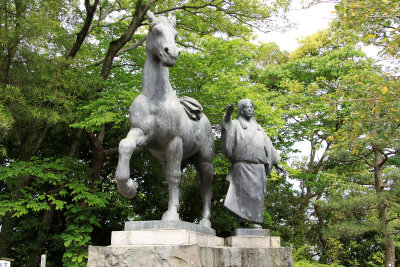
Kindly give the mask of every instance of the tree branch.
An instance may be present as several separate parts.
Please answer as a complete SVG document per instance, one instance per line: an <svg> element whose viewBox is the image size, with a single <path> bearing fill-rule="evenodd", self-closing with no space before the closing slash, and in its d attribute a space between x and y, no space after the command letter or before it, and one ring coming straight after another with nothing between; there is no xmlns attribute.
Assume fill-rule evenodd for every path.
<svg viewBox="0 0 400 267"><path fill-rule="evenodd" d="M87 35L93 20L93 17L96 10L96 8L99 2L99 0L95 0L94 4L91 7L90 2L90 0L85 0L86 13L86 17L84 25L81 30L77 35L76 41L69 51L67 52L66 57L75 57L75 56L79 50L85 39Z"/></svg>
<svg viewBox="0 0 400 267"><path fill-rule="evenodd" d="M137 48L142 45L143 45L144 41L147 39L147 35L145 36L137 42L136 43L126 47L121 48L116 54L115 57L117 57L123 53L129 51L133 50ZM105 61L106 57L102 57L93 63L96 67L97 66L99 65Z"/></svg>
<svg viewBox="0 0 400 267"><path fill-rule="evenodd" d="M196 9L194 10L201 9L207 7L217 7L216 5L223 3L221 2L216 4L212 4L213 2L214 1L210 1L209 3L199 6L185 6L185 5L178 7L168 9L164 10L154 13L155 14L163 14L171 12L172 11L179 10Z"/></svg>
<svg viewBox="0 0 400 267"><path fill-rule="evenodd" d="M104 155L106 156L118 153L118 146L117 148L107 149L103 151Z"/></svg>
<svg viewBox="0 0 400 267"><path fill-rule="evenodd" d="M129 66L132 67L143 67L143 65L135 64L120 64L118 65L113 65L112 68L117 68Z"/></svg>
<svg viewBox="0 0 400 267"><path fill-rule="evenodd" d="M204 49L202 49L198 47L184 43L177 41L176 43L182 46L187 48L191 48L195 50L197 50L201 52L205 52Z"/></svg>
<svg viewBox="0 0 400 267"><path fill-rule="evenodd" d="M356 157L364 161L367 165L371 167L375 167L374 164L370 163L367 159L366 157L372 153L371 151L370 154L369 152L366 156L360 155L353 155Z"/></svg>
<svg viewBox="0 0 400 267"><path fill-rule="evenodd" d="M126 32L118 39L110 42L109 48L106 55L104 60L103 65L101 72L101 75L105 81L107 79L110 72L113 61L116 55L120 49L122 49L125 44L130 40L137 29L142 24L145 19L146 12L150 9L150 6L154 4L158 0L150 0L144 4L142 4L142 0L138 0L133 17L130 23Z"/></svg>
<svg viewBox="0 0 400 267"><path fill-rule="evenodd" d="M81 137L83 132L83 129L77 129L75 133L75 135L72 143L71 146L70 150L69 155L71 158L76 158L77 154L79 150L79 146L81 141Z"/></svg>
<svg viewBox="0 0 400 267"><path fill-rule="evenodd" d="M387 222L390 222L394 220L400 219L400 216L396 217L394 217L387 220Z"/></svg>

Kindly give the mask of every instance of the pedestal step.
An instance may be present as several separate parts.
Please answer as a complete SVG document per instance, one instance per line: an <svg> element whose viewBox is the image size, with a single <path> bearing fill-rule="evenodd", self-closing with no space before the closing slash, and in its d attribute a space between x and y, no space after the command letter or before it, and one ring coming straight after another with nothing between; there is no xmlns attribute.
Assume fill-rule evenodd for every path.
<svg viewBox="0 0 400 267"><path fill-rule="evenodd" d="M280 244L280 237L274 237L266 236L262 237L256 236L233 236L225 239L225 245L230 247L251 248L277 248L281 247Z"/></svg>
<svg viewBox="0 0 400 267"><path fill-rule="evenodd" d="M250 229L244 228L246 229L240 228L236 229L235 229L233 233L233 236L270 236L270 232L269 229Z"/></svg>
<svg viewBox="0 0 400 267"><path fill-rule="evenodd" d="M216 234L215 230L209 227L206 227L199 224L190 223L185 221L178 220L172 221L167 221L154 220L150 221L131 221L125 222L125 226L124 231L130 231L165 230L186 230L215 236Z"/></svg>
<svg viewBox="0 0 400 267"><path fill-rule="evenodd" d="M224 246L224 239L213 235L204 234L185 230L145 230L141 231L116 231L112 232L111 241L111 245L156 245L184 245L197 244L203 246Z"/></svg>

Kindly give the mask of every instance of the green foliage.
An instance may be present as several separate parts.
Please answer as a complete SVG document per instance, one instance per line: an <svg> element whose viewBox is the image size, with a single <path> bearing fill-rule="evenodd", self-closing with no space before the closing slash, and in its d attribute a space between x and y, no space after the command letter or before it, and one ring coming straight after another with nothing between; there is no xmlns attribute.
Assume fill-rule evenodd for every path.
<svg viewBox="0 0 400 267"><path fill-rule="evenodd" d="M380 157L388 159L397 157L393 151L399 145L397 137L399 135L397 117L396 113L399 108L397 97L397 91L392 89L398 83L398 79L381 75L378 71L364 69L356 73L352 73L343 84L340 92L349 98L348 108L350 113L344 118L346 122L336 136L340 141L337 145L335 157L339 157L344 161L354 161L358 163L345 167L346 177L352 179L353 187L349 189L352 197L345 202L356 209L364 208L368 215L366 219L361 217L357 228L353 221L344 220L341 224L342 232L348 228L352 233L357 229L360 234L369 231L377 231L377 239L386 242L384 236L390 235L394 237L391 227L398 228L399 222L397 218L398 210L398 174L398 165L388 165L386 160L381 162ZM386 211L379 210L379 214L386 212L388 217L394 219L389 224L386 219L382 220L381 216L374 215L380 207L381 203L385 203ZM374 171L371 175L369 167L374 167ZM382 191L378 184L388 189ZM364 170L360 171L360 166L364 166Z"/></svg>
<svg viewBox="0 0 400 267"><path fill-rule="evenodd" d="M85 261L87 257L87 247L91 239L90 234L94 226L99 226L99 219L98 212L108 204L111 196L107 193L96 190L94 194L90 179L91 170L82 162L74 161L69 158L43 158L35 157L28 161L19 161L0 168L2 182L8 185L9 190L24 179L29 180L29 186L26 186L18 192L6 190L7 194L2 194L0 201L0 215L4 216L7 212L11 212L23 222L29 218L40 215L44 211L49 211L52 209L59 212L63 212L66 217L65 229L61 236L64 241L64 245L66 249L64 256L64 263L69 266L75 265L77 266L86 265ZM9 201L14 198L11 192L15 194L18 193L20 197L15 201ZM40 223L29 227L39 229ZM24 252L17 248L20 254ZM29 239L24 241L29 242Z"/></svg>
<svg viewBox="0 0 400 267"><path fill-rule="evenodd" d="M188 95L198 100L202 105L204 110L213 125L219 124L225 108L229 103L236 103L250 92L253 86L246 79L251 61L255 56L254 50L255 46L247 42L238 39L228 40L222 40L214 38L210 36L205 36L197 45L201 50L194 52L182 52L179 58L177 65L171 69L171 83L173 87L177 92L178 96Z"/></svg>
<svg viewBox="0 0 400 267"><path fill-rule="evenodd" d="M338 263L349 265L379 264L379 254L376 248L388 242L398 228L397 209L397 179L394 173L398 173L397 166L392 169L390 181L385 179L388 190L378 192L373 186L377 181L370 172L370 167L375 167L373 147L378 147L387 161L397 157L394 147L398 147L397 119L398 101L397 92L392 89L398 82L398 78L385 76L361 51L353 46L343 43L344 38L339 38L328 31L323 31L306 38L301 42L302 46L290 55L287 61L279 65L267 65L255 78L266 86L270 92L272 104L282 110L280 114L286 122L283 128L278 128L278 136L284 152L290 152L294 143L307 140L311 145L310 157L293 162L296 169L289 171L291 177L300 181L300 190L287 199L297 199L293 204L294 215L286 224L293 225L293 231L287 236L297 250L300 259L311 260L313 255L317 254L321 263ZM389 217L394 216L389 226L380 218L375 209L385 203ZM367 238L376 245L359 244ZM322 154L317 158L316 151ZM386 171L383 167L383 178Z"/></svg>
<svg viewBox="0 0 400 267"><path fill-rule="evenodd" d="M341 267L345 265L331 264L322 264L315 262L311 262L304 260L300 260L302 261L295 261L294 263L294 267L324 267L328 266L335 267Z"/></svg>
<svg viewBox="0 0 400 267"><path fill-rule="evenodd" d="M377 0L364 0L360 1L340 1L336 7L338 18L338 24L339 30L344 29L349 29L361 35L361 40L366 44L372 44L381 48L383 53L387 55L398 59L400 43L399 32L398 17L400 13L399 2L398 0L391 1L385 0L381 1Z"/></svg>
<svg viewBox="0 0 400 267"><path fill-rule="evenodd" d="M99 226L99 219L96 214L94 214L90 208L83 206L68 205L65 213L67 220L67 225L65 230L61 235L61 237L64 241L64 245L66 250L63 256L63 263L67 266L85 266L87 261L88 253L87 249L91 239L90 234L93 230L93 225Z"/></svg>
<svg viewBox="0 0 400 267"><path fill-rule="evenodd" d="M299 201L292 184L283 176L277 175L274 170L267 182L267 192L265 198L265 207L263 228L270 229L272 235L280 236L283 247L292 244L293 236L292 226L296 223L292 212L298 207Z"/></svg>

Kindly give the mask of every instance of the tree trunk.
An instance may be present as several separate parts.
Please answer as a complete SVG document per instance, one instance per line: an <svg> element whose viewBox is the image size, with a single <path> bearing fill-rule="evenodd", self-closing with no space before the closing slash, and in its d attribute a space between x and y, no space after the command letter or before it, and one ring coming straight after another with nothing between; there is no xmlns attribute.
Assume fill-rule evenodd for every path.
<svg viewBox="0 0 400 267"><path fill-rule="evenodd" d="M12 61L17 51L18 46L22 40L21 33L21 22L23 10L22 0L15 0L15 19L14 34L11 40L6 40L7 51L6 60L2 62L0 60L0 74L4 74L4 77L0 77L4 87L8 84L8 80L9 72L11 67ZM8 18L7 3L4 4L5 20L5 28L7 28Z"/></svg>
<svg viewBox="0 0 400 267"><path fill-rule="evenodd" d="M2 219L2 225L0 235L0 257L10 258L11 239L16 222L16 217L12 217L13 213L11 212L6 212L5 216Z"/></svg>
<svg viewBox="0 0 400 267"><path fill-rule="evenodd" d="M305 238L305 230L306 232L305 225L305 212L310 203L310 201L315 195L311 194L309 188L307 188L307 194L303 195L300 203L294 215L293 216L293 222L294 226L293 233L294 237L293 241L295 248L303 246Z"/></svg>
<svg viewBox="0 0 400 267"><path fill-rule="evenodd" d="M395 248L394 239L392 235L391 230L387 208L385 199L382 199L378 204L378 217L381 222L383 230L384 241L385 251L385 267L395 267ZM375 189L378 196L383 192L384 188L382 171L383 155L377 146L373 145L373 149L375 158L374 171Z"/></svg>
<svg viewBox="0 0 400 267"><path fill-rule="evenodd" d="M79 152L80 142L81 144L81 139L83 131L83 129L77 129L75 133L75 136L70 148L69 157L74 158L72 159L76 158Z"/></svg>
<svg viewBox="0 0 400 267"><path fill-rule="evenodd" d="M319 246L321 251L321 255L319 261L320 263L327 264L328 257L327 257L326 253L327 243L324 237L323 236L322 232L325 227L325 224L323 220L323 213L319 204L314 203L313 206L314 206L314 210L318 220L318 224L317 228L318 230L316 234L319 241ZM322 193L319 193L316 200L318 200L322 197Z"/></svg>
<svg viewBox="0 0 400 267"><path fill-rule="evenodd" d="M28 259L27 266L35 267L39 265L41 257L41 256L45 251L42 249L45 247L45 243L47 239L47 235L51 227L51 224L53 220L55 211L55 206L53 205L52 204L50 210L46 210L43 215L42 219L41 224L36 234L35 247L31 252L29 256L29 261Z"/></svg>
<svg viewBox="0 0 400 267"><path fill-rule="evenodd" d="M393 238L394 237L389 237L387 241L385 243L385 267L395 267L395 244Z"/></svg>
<svg viewBox="0 0 400 267"><path fill-rule="evenodd" d="M92 150L93 148L92 163L93 175L92 186L93 186L95 182L100 181L101 173L104 162L105 154L104 155L103 142L105 134L105 125L103 125L101 130L96 135L92 132L89 132L89 137L91 142Z"/></svg>

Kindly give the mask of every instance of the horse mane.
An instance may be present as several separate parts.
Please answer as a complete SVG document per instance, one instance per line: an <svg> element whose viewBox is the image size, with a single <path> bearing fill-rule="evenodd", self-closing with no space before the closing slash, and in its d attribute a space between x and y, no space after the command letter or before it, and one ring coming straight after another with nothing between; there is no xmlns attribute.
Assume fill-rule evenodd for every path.
<svg viewBox="0 0 400 267"><path fill-rule="evenodd" d="M170 18L163 16L159 16L161 17L158 17L150 23L149 27L150 31L151 31L153 27L157 25L157 24L162 22L166 22L170 23L175 29L175 23L172 22Z"/></svg>

